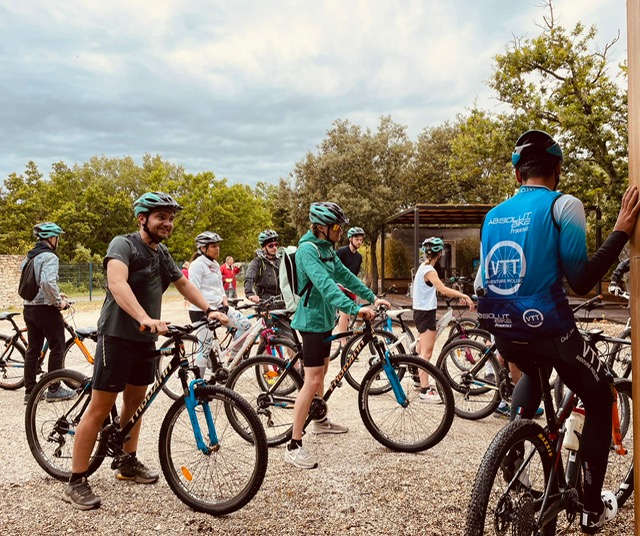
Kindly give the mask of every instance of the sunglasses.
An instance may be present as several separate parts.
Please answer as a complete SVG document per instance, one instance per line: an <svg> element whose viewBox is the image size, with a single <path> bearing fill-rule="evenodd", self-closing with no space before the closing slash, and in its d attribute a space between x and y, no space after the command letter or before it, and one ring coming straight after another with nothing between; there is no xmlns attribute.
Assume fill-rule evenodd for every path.
<svg viewBox="0 0 640 536"><path fill-rule="evenodd" d="M340 224L335 224L331 226L330 225L330 229L334 232L337 232L342 229L342 225Z"/></svg>
<svg viewBox="0 0 640 536"><path fill-rule="evenodd" d="M275 247L277 248L279 244L277 243L279 242L272 242L268 244L267 243L265 247Z"/></svg>

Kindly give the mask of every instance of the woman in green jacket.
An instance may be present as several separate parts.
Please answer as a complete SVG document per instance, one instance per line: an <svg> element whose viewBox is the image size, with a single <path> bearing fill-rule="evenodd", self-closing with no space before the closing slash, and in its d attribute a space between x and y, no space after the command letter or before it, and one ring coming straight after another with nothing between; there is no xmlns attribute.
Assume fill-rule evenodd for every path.
<svg viewBox="0 0 640 536"><path fill-rule="evenodd" d="M386 300L377 299L375 294L344 266L335 253L335 243L339 241L344 225L348 225L348 218L337 204L331 202L311 203L310 214L311 229L301 238L296 255L296 262L298 278L298 288L303 289L311 282L311 288L300 301L290 326L301 332L303 348L303 361L305 369L305 382L295 402L292 439L285 452L285 461L299 468L310 469L317 467L317 462L302 444L302 431L314 395L323 396L325 377L328 369L331 342L327 342L333 331L336 308L350 315L357 315L369 320L375 319L374 309L360 306L347 297L338 287L339 283L350 289L363 299L373 304L391 306ZM348 428L335 424L326 417L311 424L311 433L346 433Z"/></svg>

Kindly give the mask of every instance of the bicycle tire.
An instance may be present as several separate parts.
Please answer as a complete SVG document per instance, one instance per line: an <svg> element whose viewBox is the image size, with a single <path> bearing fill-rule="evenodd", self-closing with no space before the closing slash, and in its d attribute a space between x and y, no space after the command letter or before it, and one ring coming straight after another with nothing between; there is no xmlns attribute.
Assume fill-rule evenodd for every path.
<svg viewBox="0 0 640 536"><path fill-rule="evenodd" d="M500 387L500 364L493 353L487 354L487 347L482 343L468 339L458 339L443 348L436 363L437 368L441 371L449 383L453 393L456 415L467 420L476 420L484 418L492 414L497 408L501 400ZM474 371L482 361L482 367Z"/></svg>
<svg viewBox="0 0 640 536"><path fill-rule="evenodd" d="M93 372L93 362L90 362L80 346L76 343L76 339L71 337L66 341L62 364L61 368L79 371L85 376L91 377ZM96 354L97 341L86 336L81 342L93 361Z"/></svg>
<svg viewBox="0 0 640 536"><path fill-rule="evenodd" d="M616 496L619 509L627 502L634 490L634 451L633 418L632 383L630 379L618 379L613 383L618 393L618 403L623 441L623 445L627 451L625 455L618 454L613 446L609 451L609 456L603 489L612 490Z"/></svg>
<svg viewBox="0 0 640 536"><path fill-rule="evenodd" d="M0 388L8 390L15 390L24 387L24 367L26 351L22 344L16 341L10 336L4 334L0 334L0 346L1 350L0 361Z"/></svg>
<svg viewBox="0 0 640 536"><path fill-rule="evenodd" d="M631 344L614 343L608 356L607 363L614 375L620 378L630 378L632 370L632 363ZM616 337L622 339L631 339L631 328L626 328Z"/></svg>
<svg viewBox="0 0 640 536"><path fill-rule="evenodd" d="M178 400L184 396L182 385L176 370L162 387L163 392L173 400ZM187 334L182 337L185 347L185 354L188 358L190 367L194 366L197 354L202 345L195 335ZM160 375L165 369L168 364L173 358L173 354L161 355L157 360L156 370L155 372L156 380L160 379ZM162 343L161 348L168 348L174 346L174 339L167 339ZM209 356L205 377L212 372L212 368L211 359ZM191 380L196 377L192 375Z"/></svg>
<svg viewBox="0 0 640 536"><path fill-rule="evenodd" d="M507 534L534 534L534 519L537 512L533 511L534 497L541 497L549 480L554 459L552 444L542 427L530 420L524 419L511 422L501 429L491 443L480 464L473 486L466 518L465 536L503 536ZM544 529L543 534L547 536L555 534L557 518L554 518ZM519 478L515 478L517 468L527 459L530 460ZM507 485L511 480L515 480L512 486Z"/></svg>
<svg viewBox="0 0 640 536"><path fill-rule="evenodd" d="M284 443L291 438L293 422L293 407L297 396L304 383L300 375L294 368L283 369L284 362L278 358L266 355L252 357L242 362L231 374L225 386L239 394L246 400L256 412L264 428L268 446L273 447ZM242 437L250 441L250 436L242 427L231 412L228 416L231 424ZM270 388L283 374L287 374L279 389L273 393L271 399L267 394ZM276 402L272 397L280 397Z"/></svg>
<svg viewBox="0 0 640 536"><path fill-rule="evenodd" d="M390 357L390 362L396 372L400 387L406 397L407 404L399 404L393 389L389 389L382 393L377 393L376 384L381 382L389 386L390 380L383 368L383 363L378 363L368 371L363 380L358 399L361 418L369 433L379 442L386 447L399 452L421 452L438 444L448 433L454 418L454 409L453 396L447 381L439 370L425 360L416 356L401 355ZM443 401L439 404L430 404L420 400L420 393L414 387L414 376L421 371L427 373ZM404 371L403 375L397 372Z"/></svg>
<svg viewBox="0 0 640 536"><path fill-rule="evenodd" d="M28 444L32 454L37 462L48 474L61 481L67 481L71 474L71 467L75 430L89 402L91 395L90 379L76 371L62 369L44 375L33 389L25 413L25 427ZM45 398L50 386L63 383L65 387L77 390L78 396L70 400L48 402ZM99 439L90 458L87 475L92 474L102 463L106 454L106 446ZM106 418L104 425L110 424L110 417Z"/></svg>
<svg viewBox="0 0 640 536"><path fill-rule="evenodd" d="M344 378L350 386L359 391L362 382L367 373L375 364L379 362L380 357L375 349L374 345L371 343L362 348L362 349L349 369L345 371ZM340 367L344 369L354 349L361 341L365 335L362 331L349 338L342 350ZM382 330L374 330L374 335L380 340L384 342L386 346L396 343L398 339L393 333ZM406 349L401 343L393 348L392 355L406 355ZM390 386L377 385L376 389L379 394L390 388Z"/></svg>
<svg viewBox="0 0 640 536"><path fill-rule="evenodd" d="M159 438L159 454L162 471L169 486L180 500L194 510L217 516L224 515L238 510L247 504L259 490L265 477L268 461L268 450L264 430L257 416L247 401L238 394L220 385L202 385L195 388L195 395L197 400L196 415L203 438L208 445L208 453L199 450L195 441L193 428L184 398L174 402L163 420ZM240 436L227 420L229 406L233 409L234 420L242 421L243 428L251 432L250 442ZM208 428L203 408L205 404L210 408L213 419L217 443L213 446L207 434Z"/></svg>

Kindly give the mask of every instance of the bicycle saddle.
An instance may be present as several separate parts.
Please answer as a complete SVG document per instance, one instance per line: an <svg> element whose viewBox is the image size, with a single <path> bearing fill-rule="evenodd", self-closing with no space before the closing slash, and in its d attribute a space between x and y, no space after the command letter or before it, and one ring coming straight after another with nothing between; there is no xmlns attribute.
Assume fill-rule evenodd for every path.
<svg viewBox="0 0 640 536"><path fill-rule="evenodd" d="M4 312L0 313L0 321L4 320L8 320L13 317L16 316L20 315L22 313L14 312Z"/></svg>
<svg viewBox="0 0 640 536"><path fill-rule="evenodd" d="M90 327L86 328L79 328L75 330L77 334L85 338L97 338L97 328L95 327Z"/></svg>
<svg viewBox="0 0 640 536"><path fill-rule="evenodd" d="M412 311L411 309L400 309L396 310L392 310L394 311L388 310L387 312L387 316L391 317L392 319L396 319L400 316L405 313L408 313Z"/></svg>

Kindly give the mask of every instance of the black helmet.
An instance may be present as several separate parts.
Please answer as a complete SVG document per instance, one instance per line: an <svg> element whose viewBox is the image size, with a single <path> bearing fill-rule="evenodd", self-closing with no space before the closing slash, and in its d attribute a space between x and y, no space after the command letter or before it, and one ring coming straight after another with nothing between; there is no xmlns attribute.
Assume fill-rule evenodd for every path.
<svg viewBox="0 0 640 536"><path fill-rule="evenodd" d="M223 239L218 234L213 232L206 231L199 234L195 239L195 243L198 248L207 246L207 245L221 242Z"/></svg>
<svg viewBox="0 0 640 536"><path fill-rule="evenodd" d="M180 211L183 207L172 197L170 195L163 192L148 192L144 194L134 202L134 213L136 217L140 214L144 213L148 213L154 210L170 208L176 212Z"/></svg>
<svg viewBox="0 0 640 536"><path fill-rule="evenodd" d="M267 243L272 242L277 240L279 236L275 230L268 229L263 231L259 234L258 240L261 247L264 247Z"/></svg>
<svg viewBox="0 0 640 536"><path fill-rule="evenodd" d="M323 225L348 224L349 221L343 210L336 203L330 202L316 202L311 204L310 208L309 217L311 223Z"/></svg>
<svg viewBox="0 0 640 536"><path fill-rule="evenodd" d="M559 145L548 133L538 130L529 130L520 136L516 143L516 146L512 154L512 163L515 168L529 161L546 161L553 160L562 162L563 158L563 154Z"/></svg>

